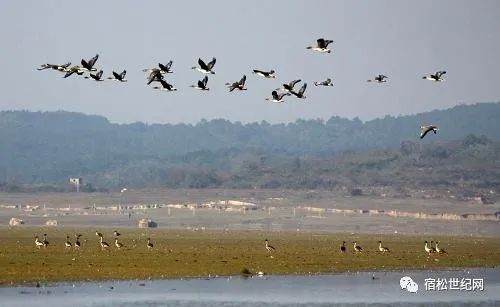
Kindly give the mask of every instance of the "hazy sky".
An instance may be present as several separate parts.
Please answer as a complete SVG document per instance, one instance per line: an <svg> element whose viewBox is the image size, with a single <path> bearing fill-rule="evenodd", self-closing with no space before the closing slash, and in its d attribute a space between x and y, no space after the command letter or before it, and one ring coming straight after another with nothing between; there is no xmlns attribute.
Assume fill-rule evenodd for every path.
<svg viewBox="0 0 500 307"><path fill-rule="evenodd" d="M244 122L255 121L286 122L301 118L358 117L365 120L386 115L411 114L466 103L500 101L500 1L263 1L16 1L0 1L1 73L0 110L66 110L102 115L114 122L196 122L202 119L222 118ZM93 82L78 76L63 79L61 74L52 70L35 71L41 63L79 63L82 57L88 59L97 53L101 55L96 65L103 69L106 77L114 70L127 69L129 83ZM166 78L179 89L174 93L156 91L146 86L143 69L172 59L174 73ZM307 100L288 99L285 104L268 103L264 100L275 87L296 77L308 81ZM217 74L209 77L210 92L197 91L187 87L204 76L191 68L199 57L207 60L217 57L215 68ZM321 36L335 41L332 54L318 54L304 48ZM247 74L248 91L228 93L223 83L239 79L243 74ZM447 69L446 82L438 84L421 79L423 74ZM278 78L273 80L264 79L250 73L253 68L276 69ZM389 82L382 85L365 83L377 73L389 75ZM331 77L337 85L328 88L314 87L312 82Z"/></svg>

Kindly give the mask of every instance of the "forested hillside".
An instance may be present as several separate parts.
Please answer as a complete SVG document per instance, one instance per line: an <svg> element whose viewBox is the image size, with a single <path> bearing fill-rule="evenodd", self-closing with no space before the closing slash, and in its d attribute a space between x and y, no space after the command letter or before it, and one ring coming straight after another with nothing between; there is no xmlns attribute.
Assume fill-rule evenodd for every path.
<svg viewBox="0 0 500 307"><path fill-rule="evenodd" d="M425 167L447 167L446 172L437 174L442 185L451 184L454 178L477 185L489 186L498 184L498 165L500 130L500 103L483 103L407 116L387 117L366 122L335 117L326 120L300 120L286 124L253 123L245 124L223 120L202 121L195 125L179 124L113 124L103 117L64 112L44 112L8 111L0 112L0 190L21 189L27 186L59 190L68 189L67 182L69 176L81 176L95 188L106 189L127 185L142 187L148 186L191 187L248 187L331 188L340 184L373 184L390 185L401 184L401 180L410 180L415 184L427 184L429 180L419 180L418 174L407 171ZM430 135L423 140L419 140L419 125L435 123L440 129L437 135ZM482 168L489 170L478 174L469 174ZM461 172L469 172L464 180Z"/></svg>

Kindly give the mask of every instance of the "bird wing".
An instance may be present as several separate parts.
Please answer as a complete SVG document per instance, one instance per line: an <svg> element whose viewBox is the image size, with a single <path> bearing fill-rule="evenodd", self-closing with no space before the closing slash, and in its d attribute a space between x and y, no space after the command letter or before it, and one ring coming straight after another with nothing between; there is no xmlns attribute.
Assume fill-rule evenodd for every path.
<svg viewBox="0 0 500 307"><path fill-rule="evenodd" d="M171 67L173 63L173 62L171 59L166 65L167 72L168 70L169 72Z"/></svg>
<svg viewBox="0 0 500 307"><path fill-rule="evenodd" d="M289 85L290 89L294 89L293 88L297 83L301 82L301 79L297 79L299 80L294 80L289 82Z"/></svg>
<svg viewBox="0 0 500 307"><path fill-rule="evenodd" d="M205 76L202 81L204 89L205 88L206 88L208 81L208 76Z"/></svg>
<svg viewBox="0 0 500 307"><path fill-rule="evenodd" d="M84 59L81 60L81 65L85 68L89 70L91 69L91 67L88 62Z"/></svg>
<svg viewBox="0 0 500 307"><path fill-rule="evenodd" d="M168 88L169 84L163 79L161 80L159 80L159 81L163 88L169 89Z"/></svg>
<svg viewBox="0 0 500 307"><path fill-rule="evenodd" d="M278 100L280 100L285 96L289 94L286 93L280 93L278 96Z"/></svg>
<svg viewBox="0 0 500 307"><path fill-rule="evenodd" d="M260 70L254 69L253 72L255 73L259 73L264 74L264 72Z"/></svg>
<svg viewBox="0 0 500 307"><path fill-rule="evenodd" d="M210 71L211 69L212 71L212 69L214 66L216 62L216 58L214 56L213 58L207 65Z"/></svg>
<svg viewBox="0 0 500 307"><path fill-rule="evenodd" d="M327 48L330 43L333 43L333 40L324 40L324 47L322 48Z"/></svg>
<svg viewBox="0 0 500 307"><path fill-rule="evenodd" d="M60 65L60 67L64 69L69 67L71 64L71 62L69 62L63 65Z"/></svg>
<svg viewBox="0 0 500 307"><path fill-rule="evenodd" d="M126 70L122 70L124 71L120 74L121 79L124 79L126 75Z"/></svg>
<svg viewBox="0 0 500 307"><path fill-rule="evenodd" d="M326 84L330 84L331 83L331 79L329 78L326 79Z"/></svg>
<svg viewBox="0 0 500 307"><path fill-rule="evenodd" d="M88 63L91 68L94 66L97 61L99 57L99 55L97 54L92 58L90 59Z"/></svg>
<svg viewBox="0 0 500 307"><path fill-rule="evenodd" d="M67 72L66 73L64 76L64 78L66 78L70 76L75 72L74 69L72 69Z"/></svg>
<svg viewBox="0 0 500 307"><path fill-rule="evenodd" d="M121 76L117 73L114 71L112 71L112 73L114 77L115 78L119 80L121 79Z"/></svg>
<svg viewBox="0 0 500 307"><path fill-rule="evenodd" d="M103 75L103 71L101 69L96 75L97 79L101 79L102 75Z"/></svg>
<svg viewBox="0 0 500 307"><path fill-rule="evenodd" d="M428 126L423 126L421 127L422 129L422 133L421 131L420 139L423 139L428 132L432 130L433 129Z"/></svg>
<svg viewBox="0 0 500 307"><path fill-rule="evenodd" d="M211 70L209 68L201 58L199 58L198 63L201 69L209 71L207 70Z"/></svg>
<svg viewBox="0 0 500 307"><path fill-rule="evenodd" d="M279 97L277 92L276 91L272 91L272 96L274 100L281 100L281 98Z"/></svg>
<svg viewBox="0 0 500 307"><path fill-rule="evenodd" d="M326 44L325 39L321 38L317 39L317 47L322 48L326 48Z"/></svg>
<svg viewBox="0 0 500 307"><path fill-rule="evenodd" d="M243 75L243 76L239 82L239 86L240 85L243 87L245 85L246 79L246 75Z"/></svg>
<svg viewBox="0 0 500 307"><path fill-rule="evenodd" d="M304 83L302 87L301 87L299 91L299 95L303 95L306 89L307 85L307 83Z"/></svg>
<svg viewBox="0 0 500 307"><path fill-rule="evenodd" d="M166 72L168 70L165 65L161 64L163 63L158 63L158 66L161 70Z"/></svg>

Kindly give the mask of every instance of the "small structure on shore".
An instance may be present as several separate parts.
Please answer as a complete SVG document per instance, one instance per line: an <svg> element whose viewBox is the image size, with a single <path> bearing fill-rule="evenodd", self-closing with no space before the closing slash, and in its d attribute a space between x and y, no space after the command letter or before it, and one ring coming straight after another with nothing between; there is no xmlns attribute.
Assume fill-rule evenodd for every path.
<svg viewBox="0 0 500 307"><path fill-rule="evenodd" d="M144 219L139 220L138 227L141 228L155 228L157 227L157 223L151 220L152 219L148 219L142 218Z"/></svg>
<svg viewBox="0 0 500 307"><path fill-rule="evenodd" d="M12 217L9 222L9 225L12 226L17 226L25 224L23 223L25 222L21 219Z"/></svg>

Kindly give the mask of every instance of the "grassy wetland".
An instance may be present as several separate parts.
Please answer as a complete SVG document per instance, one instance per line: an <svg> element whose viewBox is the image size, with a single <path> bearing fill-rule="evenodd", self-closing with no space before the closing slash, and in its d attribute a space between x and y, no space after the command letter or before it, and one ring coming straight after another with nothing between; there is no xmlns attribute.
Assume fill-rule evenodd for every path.
<svg viewBox="0 0 500 307"><path fill-rule="evenodd" d="M154 229L121 229L119 238L124 247L119 250L114 244L113 229L99 229L104 235L104 240L111 246L106 250L102 250L94 228L38 228L20 227L16 228L0 228L0 285L6 286L40 282L159 278L204 277L211 275L239 275L245 269L254 272L262 271L268 274L307 274L358 271L474 267L498 267L500 263L500 242L497 238L483 237L385 235L364 234L360 235L249 231L232 232L214 231L177 231ZM447 254L426 254L423 247L426 240L439 241L441 248L446 250ZM65 248L66 235L70 235L70 241L74 243L74 233L81 233L82 249ZM48 234L49 247L35 248L34 236L38 235L41 240L44 233ZM265 237L277 250L270 255L264 248ZM352 248L352 241L357 241L364 251L355 255ZM389 253L378 252L378 240L390 249ZM345 240L347 244L347 254L340 253L340 244ZM155 247L150 250L145 246L149 236Z"/></svg>

